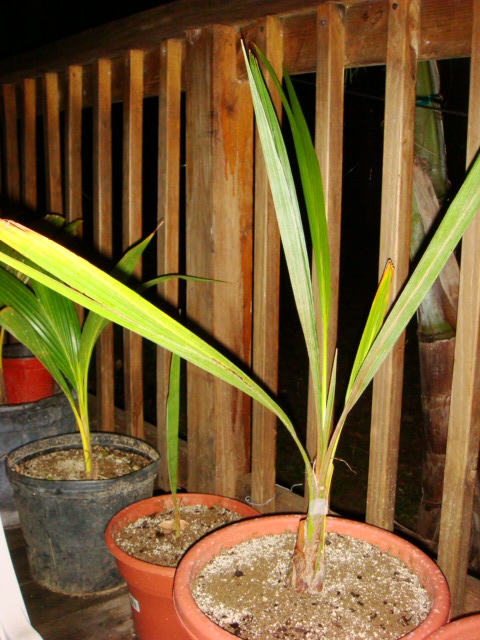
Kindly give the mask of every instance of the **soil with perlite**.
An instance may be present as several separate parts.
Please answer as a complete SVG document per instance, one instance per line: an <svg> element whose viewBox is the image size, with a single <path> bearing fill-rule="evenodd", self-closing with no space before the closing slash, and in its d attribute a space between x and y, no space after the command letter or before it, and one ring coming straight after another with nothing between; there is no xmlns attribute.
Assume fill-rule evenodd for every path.
<svg viewBox="0 0 480 640"><path fill-rule="evenodd" d="M376 547L364 541L333 533L328 533L326 543L326 575L323 590L316 595L300 594L291 587L289 581L290 564L295 542L295 534L286 533L252 539L222 552L207 564L197 576L192 589L192 594L200 609L217 624L237 637L250 640L391 639L402 637L419 625L427 616L431 607L430 598L418 579L402 561L382 552Z"/></svg>
<svg viewBox="0 0 480 640"><path fill-rule="evenodd" d="M64 450L47 452L22 461L14 466L17 472L30 477L55 481L60 480L85 480L85 467L83 449L66 449ZM152 461L139 454L110 447L94 446L92 466L96 471L95 479L109 479L127 475L147 466Z"/></svg>
<svg viewBox="0 0 480 640"><path fill-rule="evenodd" d="M178 537L175 533L174 516L173 508L168 508L163 511L142 517L124 527L115 535L115 543L126 553L140 560L165 567L176 567L187 549L206 534L222 526L239 520L241 516L231 510L215 505L209 507L205 505L180 505L180 528Z"/></svg>

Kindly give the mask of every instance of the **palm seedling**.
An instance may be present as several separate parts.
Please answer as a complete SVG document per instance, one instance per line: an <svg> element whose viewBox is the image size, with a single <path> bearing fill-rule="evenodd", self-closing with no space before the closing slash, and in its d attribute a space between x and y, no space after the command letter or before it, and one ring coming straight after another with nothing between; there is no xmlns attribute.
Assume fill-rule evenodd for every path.
<svg viewBox="0 0 480 640"><path fill-rule="evenodd" d="M286 427L296 444L305 463L309 501L306 518L300 525L293 574L297 589L314 591L321 587L324 572L323 535L335 452L346 416L367 386L400 336L480 206L480 159L475 162L407 284L383 322L393 265L388 263L376 294L352 369L344 406L336 423L332 428L335 381L335 365L328 371L325 357L326 349L319 346L313 299L313 286L319 288L321 340L328 329L329 303L329 263L325 216L319 166L301 110L287 75L287 98L276 81L292 128L313 245L313 257L318 275L318 283L313 285L296 191L280 127L256 60L250 55L247 65L257 121L283 244L309 356L316 397L318 445L315 460L310 460L290 419L276 401L244 371L226 356L146 300L138 293L81 258L39 234L6 220L0 221L0 240L28 259L25 264L0 249L0 260L21 271L34 280L105 318L139 334L241 390L273 412Z"/></svg>

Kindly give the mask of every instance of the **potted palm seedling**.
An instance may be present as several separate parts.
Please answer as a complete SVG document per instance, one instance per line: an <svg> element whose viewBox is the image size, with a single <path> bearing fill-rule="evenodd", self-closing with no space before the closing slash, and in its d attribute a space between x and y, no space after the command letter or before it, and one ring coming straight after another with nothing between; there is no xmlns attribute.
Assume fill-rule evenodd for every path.
<svg viewBox="0 0 480 640"><path fill-rule="evenodd" d="M170 365L169 384L166 411L166 453L170 493L147 498L125 507L110 520L105 531L105 539L107 547L114 557L120 572L127 584L136 634L140 640L161 640L167 636L170 640L187 640L188 636L176 616L173 604L173 585L178 562L187 549L199 539L216 528L237 520L258 515L258 511L244 502L223 496L189 492L178 495L177 479L180 408L180 357L172 353Z"/></svg>
<svg viewBox="0 0 480 640"><path fill-rule="evenodd" d="M0 508L4 526L19 525L18 513L15 506L13 491L8 481L3 461L8 453L23 444L46 437L71 432L75 429L74 417L67 399L57 386L52 375L24 344L14 340L0 323L0 457L2 461L0 468ZM65 224L65 218L52 214L32 223L38 226L48 224L50 228L72 235L80 221ZM2 299L3 288L0 288L0 314L5 303ZM21 279L21 274L13 272Z"/></svg>
<svg viewBox="0 0 480 640"><path fill-rule="evenodd" d="M95 343L108 321L91 312L82 324L74 304L63 296L36 281L19 277L22 269L15 271L3 264L0 268L0 297L3 307L0 313L0 324L35 356L52 376L66 399L79 433L46 437L48 432L39 435L38 439L13 449L6 458L7 475L13 490L21 524L27 543L29 561L33 576L44 586L67 593L84 593L100 591L120 584L121 579L103 541L103 531L110 516L127 504L152 494L154 480L159 464L159 455L153 447L137 439L110 433L91 433L88 412L88 371ZM115 277L128 278L148 242L148 238L124 255L113 271ZM18 259L18 254L3 245L3 250Z"/></svg>
<svg viewBox="0 0 480 640"><path fill-rule="evenodd" d="M480 206L480 160L476 160L409 281L382 323L387 294L390 266L380 284L355 363L345 406L336 427L330 431L330 420L333 410L334 371L322 373L326 368L314 351L318 351L313 306L307 303L306 312L302 310L302 322L313 366L317 370L314 376L322 402L319 415L323 416L319 423L320 454L312 462L304 449L292 422L277 402L249 375L222 353L126 286L81 258L41 235L7 220L0 221L0 240L28 258L29 264L22 264L2 252L0 259L14 268L20 268L30 277L107 319L136 332L243 391L272 411L286 427L297 445L305 463L309 500L307 518L299 516L283 528L299 533L292 573L296 587L304 590L299 599L313 591L315 599L324 576L324 531L332 525L327 513L328 491L330 485L335 449L345 417L395 344ZM268 170L283 242L286 253L292 253L286 245L299 246L293 261L303 275L299 284L294 277L293 289L303 287L310 299L312 287L302 228L298 221L298 203L287 156L276 117L253 59L250 66L252 92ZM205 638L229 638L230 634L203 616L189 594L191 583L203 567L204 559L199 558L202 547L219 537L215 533L193 547L184 557L175 576L174 597L178 612L191 637L197 637L200 617L206 625ZM403 559L409 567L417 566L433 603L425 620L418 627L417 637L423 637L448 620L449 598L444 579L435 565L406 542L406 555ZM299 155L303 156L305 171L313 171L320 178L317 162L309 136L302 134ZM322 262L325 266L318 279L328 296L328 257L314 252L317 272ZM257 522L257 528L246 535L257 537L267 530L268 522L276 516L266 516L249 522ZM302 133L307 131L295 99L290 112ZM325 226L320 220L320 228L311 234L326 249ZM385 551L391 549L394 536L384 531L383 543L374 542ZM314 221L321 215L322 196L318 195L312 200L316 207ZM244 525L240 523L230 526L230 540ZM359 597L353 596L357 609L362 608ZM404 620L408 625L410 612L403 612ZM311 188L320 195L316 181ZM240 622L232 633L238 636ZM359 572L356 579L361 582L363 575ZM282 214L290 221L284 225ZM402 635L409 633L406 625ZM242 579L241 570L235 577ZM300 292L295 293L298 302Z"/></svg>

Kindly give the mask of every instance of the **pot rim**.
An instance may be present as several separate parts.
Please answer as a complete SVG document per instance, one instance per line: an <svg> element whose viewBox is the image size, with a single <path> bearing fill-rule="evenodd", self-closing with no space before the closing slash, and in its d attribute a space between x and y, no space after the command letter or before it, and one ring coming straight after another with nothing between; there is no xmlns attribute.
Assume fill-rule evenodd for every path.
<svg viewBox="0 0 480 640"><path fill-rule="evenodd" d="M149 497L125 507L111 518L105 530L105 540L107 548L118 561L127 564L132 568L156 575L166 575L171 576L172 580L178 568L153 564L139 559L126 553L114 542L114 536L119 529L143 516L151 515L159 511L159 505L163 508L172 504L172 493ZM219 504L230 509L236 505L243 505L252 511L249 517L241 514L244 519L255 517L259 515L257 511L247 503L239 499L219 495L196 492L178 493L179 504L183 500L184 504Z"/></svg>
<svg viewBox="0 0 480 640"><path fill-rule="evenodd" d="M215 531L201 540L189 549L180 561L175 577L173 593L174 604L179 618L186 629L191 633L200 628L205 629L206 635L198 637L207 637L211 640L225 640L233 635L221 628L203 614L191 595L190 584L205 564L221 550L229 549L242 541L232 535L225 536L225 529L244 528L246 532L240 532L243 540L270 534L269 526L275 519L283 531L296 531L299 521L306 516L300 514L274 514L234 523L219 531ZM335 516L328 516L326 530L361 538L387 552L394 546L403 550L401 556L405 563L418 574L432 600L432 607L428 615L422 623L402 638L413 638L420 632L423 638L449 621L450 597L446 580L438 566L426 554L409 542L390 532L369 524L358 522ZM427 573L431 574L430 586L424 583ZM372 538L380 540L378 545Z"/></svg>
<svg viewBox="0 0 480 640"><path fill-rule="evenodd" d="M478 632L475 636L471 635L468 636L469 639L478 638L480 631L480 613L469 614L455 620L435 631L430 635L428 636L426 640L445 640L457 638L467 638L466 633Z"/></svg>
<svg viewBox="0 0 480 640"><path fill-rule="evenodd" d="M112 446L121 450L131 450L144 456L149 459L149 464L129 474L112 478L92 480L52 480L31 477L18 473L14 465L26 458L30 458L38 454L71 448L82 449L81 438L79 432L61 434L40 439L21 445L7 454L5 462L7 475L11 484L20 483L26 486L36 486L49 493L60 492L64 495L70 489L77 493L81 489L90 492L98 491L120 481L125 478L130 478L134 475L140 479L146 474L150 475L154 469L156 474L160 465L160 453L151 445L145 441L135 437L117 433L96 431L90 433L92 444Z"/></svg>

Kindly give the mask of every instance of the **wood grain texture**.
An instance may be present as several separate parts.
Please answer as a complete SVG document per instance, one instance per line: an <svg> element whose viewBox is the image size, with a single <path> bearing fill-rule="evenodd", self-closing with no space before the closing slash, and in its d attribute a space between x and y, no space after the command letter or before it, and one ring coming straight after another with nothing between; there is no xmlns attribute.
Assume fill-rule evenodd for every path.
<svg viewBox="0 0 480 640"><path fill-rule="evenodd" d="M460 279L460 289L454 367L446 457L438 558L441 567L449 583L452 603L452 617L465 610L466 580L470 550L469 546L475 485L477 478L478 455L480 439L480 288L480 255L478 249L480 242L480 219L478 213L463 237ZM467 168L477 154L480 143L480 0L474 0L474 12L470 74L470 87L467 144Z"/></svg>
<svg viewBox="0 0 480 640"><path fill-rule="evenodd" d="M419 29L419 0L406 0L406 3L394 3L390 5L388 19L388 36L382 190L379 275L383 272L387 260L391 258L395 267L389 300L393 300L402 287L408 275L409 267L410 221L412 190L415 90ZM403 381L403 337L399 340L374 379L373 392L369 471L366 518L368 522L389 530L393 528Z"/></svg>
<svg viewBox="0 0 480 640"><path fill-rule="evenodd" d="M87 65L94 59L102 57L121 57L129 49L157 50L159 42L172 38L183 39L188 31L217 23L243 28L255 20L268 15L276 15L283 21L285 62L290 73L312 72L315 68L315 18L317 6L329 4L328 0L211 0L207 3L193 3L189 0L179 0L173 3L155 8L108 24L0 62L0 83L15 82L28 74L32 77L40 76L46 71L60 71L71 65ZM421 29L419 39L419 59L427 59L469 56L470 50L472 0L423 0L421 4ZM345 25L346 34L345 67L385 63L387 47L387 0L371 0L367 2L340 2L347 6Z"/></svg>
<svg viewBox="0 0 480 640"><path fill-rule="evenodd" d="M66 71L67 81L65 115L65 192L65 217L69 221L82 217L82 161L81 148L82 126L82 66L70 66Z"/></svg>
<svg viewBox="0 0 480 640"><path fill-rule="evenodd" d="M256 129L255 146L254 262L253 335L252 366L255 374L274 394L277 390L278 372L279 295L280 241L278 226L272 200L260 141ZM253 502L259 510L266 513L275 511L276 507L275 471L276 447L276 416L254 401L252 408L252 419L251 494ZM282 32L279 21L275 18L270 17L256 23L255 31L245 35L247 43L251 40L259 46L275 69L278 77L282 76L283 51ZM274 99L277 112L281 114L281 103L276 91L270 92ZM270 90L274 87L267 73L266 78Z"/></svg>
<svg viewBox="0 0 480 640"><path fill-rule="evenodd" d="M186 191L186 270L188 274L210 278L224 282L206 283L187 283L187 319L245 363L249 363L251 344L252 185L253 117L248 84L236 80L236 35L234 29L221 25L190 33L186 56L186 152L187 158ZM248 470L250 442L250 401L245 395L193 367L189 367L187 374L188 439L189 455L189 490L213 491L227 496L235 494L236 478Z"/></svg>
<svg viewBox="0 0 480 640"><path fill-rule="evenodd" d="M179 41L171 40L162 44L158 53L160 68L158 90L159 99L158 118L158 179L157 220L160 225L157 234L157 274L179 273L180 221L180 138L181 116L181 74L182 46ZM158 485L164 490L169 491L165 430L170 358L170 353L158 346L157 351L157 448L161 455L161 464L158 475ZM158 294L175 309L178 305L178 281L174 279L166 282L158 287Z"/></svg>
<svg viewBox="0 0 480 640"><path fill-rule="evenodd" d="M44 74L43 83L43 118L44 140L45 173L46 187L46 205L47 211L62 214L64 210L63 203L60 134L59 100L58 85L58 73L48 72Z"/></svg>
<svg viewBox="0 0 480 640"><path fill-rule="evenodd" d="M111 110L111 65L110 60L100 59L93 63L93 240L95 249L106 258L111 258L112 254L112 133ZM101 334L96 346L96 392L98 425L101 430L114 431L114 356L113 325L109 324Z"/></svg>
<svg viewBox="0 0 480 640"><path fill-rule="evenodd" d="M36 80L27 77L22 83L21 144L21 199L23 204L30 208L35 209L37 202L37 170L36 147Z"/></svg>
<svg viewBox="0 0 480 640"><path fill-rule="evenodd" d="M321 168L328 228L330 263L331 301L327 351L328 372L331 370L336 347L337 337L340 261L343 137L344 57L345 41L344 20L345 16L343 8L332 5L321 5L317 13L317 51L315 143ZM312 459L316 456L317 430L315 406L311 377L309 383L307 439L307 449ZM314 286L314 293L316 313L320 318L318 287ZM313 266L313 278L316 283L315 264Z"/></svg>
<svg viewBox="0 0 480 640"><path fill-rule="evenodd" d="M22 594L32 626L39 632L44 640L90 640L94 638L107 638L111 640L133 640L135 636L129 600L126 586L102 595L82 597L73 597L53 592L42 587L32 579L26 555L25 543L19 527L6 529L6 537L12 560Z"/></svg>
<svg viewBox="0 0 480 640"><path fill-rule="evenodd" d="M123 115L123 179L122 226L122 242L124 251L142 237L142 158L143 118L143 52L131 50L125 57L125 73ZM142 338L137 334L124 330L123 334L124 378L124 389L125 407L128 418L129 434L143 439L143 397ZM134 277L141 279L141 260L134 271Z"/></svg>
<svg viewBox="0 0 480 640"><path fill-rule="evenodd" d="M17 132L17 106L15 86L9 84L2 87L3 114L3 129L4 165L5 185L4 187L7 198L17 203L20 198L20 181L19 152Z"/></svg>

